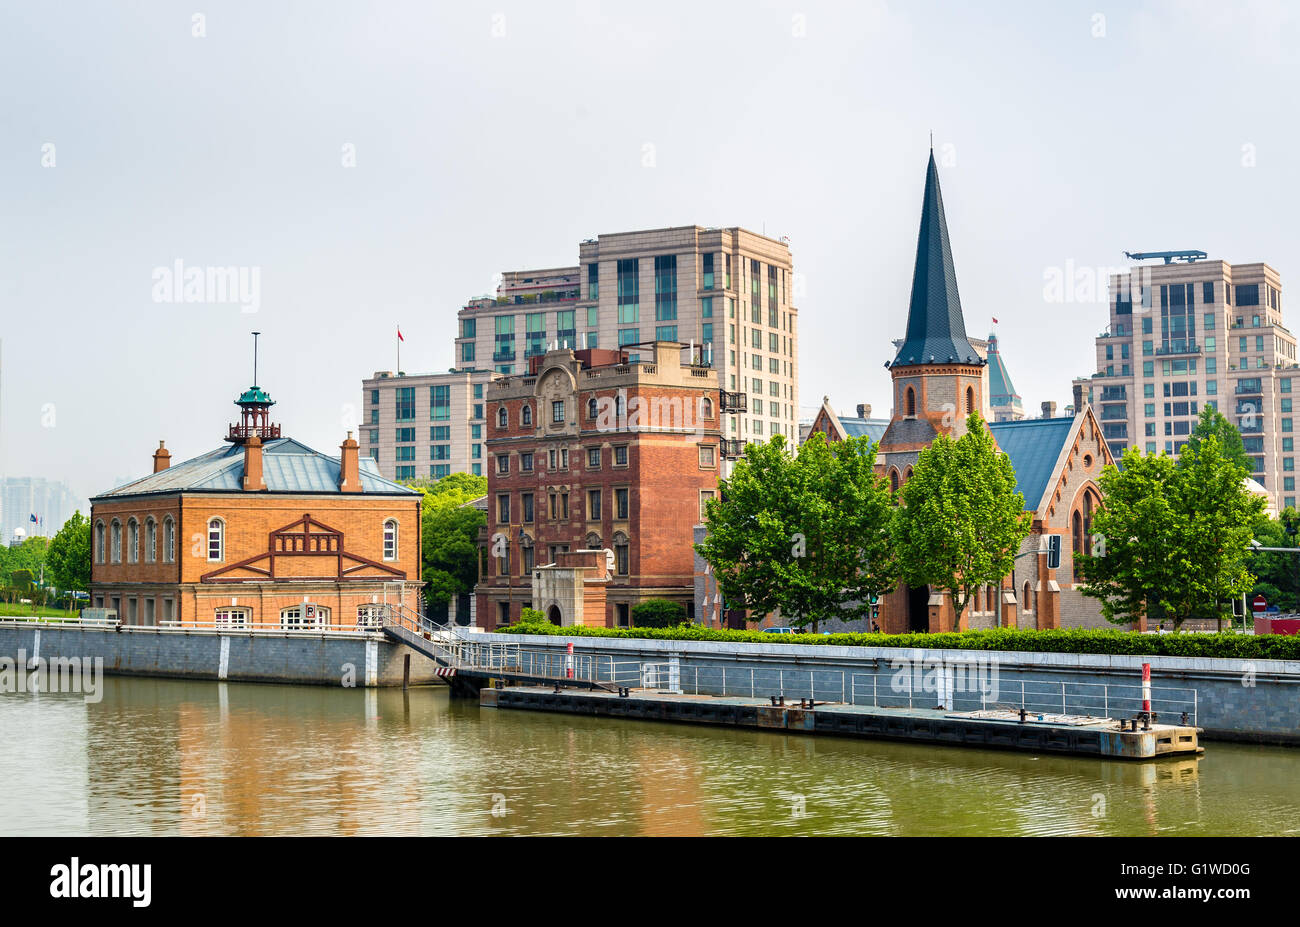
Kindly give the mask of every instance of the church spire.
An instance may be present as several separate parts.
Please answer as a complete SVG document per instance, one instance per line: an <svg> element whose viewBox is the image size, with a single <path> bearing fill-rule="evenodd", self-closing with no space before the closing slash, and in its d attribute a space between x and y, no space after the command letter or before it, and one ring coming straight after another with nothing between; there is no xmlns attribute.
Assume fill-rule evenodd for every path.
<svg viewBox="0 0 1300 927"><path fill-rule="evenodd" d="M891 366L962 363L984 364L966 335L934 154L931 148L927 172L905 340Z"/></svg>

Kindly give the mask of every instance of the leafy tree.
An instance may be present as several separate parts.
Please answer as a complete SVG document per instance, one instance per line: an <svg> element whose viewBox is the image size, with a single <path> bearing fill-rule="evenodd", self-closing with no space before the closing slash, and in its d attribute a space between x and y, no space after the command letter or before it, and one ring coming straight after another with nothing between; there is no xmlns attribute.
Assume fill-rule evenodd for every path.
<svg viewBox="0 0 1300 927"><path fill-rule="evenodd" d="M1009 457L998 451L980 414L972 413L966 421L967 432L956 440L947 435L940 435L920 453L912 474L900 490L901 505L894 520L893 538L906 582L912 587L927 585L949 594L958 621L978 588L999 584L1012 570L1018 548L1030 531L1032 515L1024 510L1025 498L1016 489L1016 476Z"/></svg>
<svg viewBox="0 0 1300 927"><path fill-rule="evenodd" d="M673 627L686 623L687 619L685 608L678 602L664 599L648 599L631 608L632 625L636 627L666 628Z"/></svg>
<svg viewBox="0 0 1300 927"><path fill-rule="evenodd" d="M88 591L91 574L91 526L89 520L78 511L63 525L50 542L46 554L46 562L51 578L57 587L63 590Z"/></svg>
<svg viewBox="0 0 1300 927"><path fill-rule="evenodd" d="M1253 586L1254 578L1247 569L1250 544L1265 502L1244 488L1245 468L1221 454L1217 435L1204 435L1197 451L1185 446L1178 464L1166 455L1144 455L1132 447L1122 457L1123 470L1108 466L1100 478L1104 498L1092 525L1104 541L1092 556L1076 554L1078 568L1085 581L1083 593L1100 599L1103 616L1119 625L1136 621L1143 615L1156 620L1170 619L1176 629L1191 617L1223 617L1225 605Z"/></svg>
<svg viewBox="0 0 1300 927"><path fill-rule="evenodd" d="M415 485L424 495L422 507L422 578L427 584L425 594L428 601L436 605L444 605L457 595L469 592L478 579L478 536L480 528L486 523L486 513L466 505L487 493L486 477L463 473L454 473L431 484L423 482Z"/></svg>
<svg viewBox="0 0 1300 927"><path fill-rule="evenodd" d="M1252 553L1249 567L1256 577L1256 582L1248 595L1263 595L1270 605L1276 605L1284 612L1300 611L1300 549L1295 553L1286 553L1263 551ZM1297 537L1287 533L1287 526L1300 523L1300 518L1294 509L1287 508L1278 519L1262 518L1255 531L1255 539L1262 547L1297 547Z"/></svg>
<svg viewBox="0 0 1300 927"><path fill-rule="evenodd" d="M1216 408L1206 404L1202 409L1196 426L1193 430L1184 449L1192 452L1192 458L1181 454L1178 459L1178 466L1185 466L1192 460L1206 438L1212 435L1218 439L1220 456L1240 465L1248 475L1253 469L1253 462L1247 454L1241 434L1237 427Z"/></svg>
<svg viewBox="0 0 1300 927"><path fill-rule="evenodd" d="M891 591L897 584L897 568L889 540L892 500L885 480L874 473L875 449L865 436L828 444L822 434L814 434L793 457L781 434L764 443L751 443L730 477L720 482L720 499L709 503L706 510L707 537L695 548L710 565L728 607L751 609L760 619L779 610L796 627L832 618L852 621L870 612L869 595Z"/></svg>

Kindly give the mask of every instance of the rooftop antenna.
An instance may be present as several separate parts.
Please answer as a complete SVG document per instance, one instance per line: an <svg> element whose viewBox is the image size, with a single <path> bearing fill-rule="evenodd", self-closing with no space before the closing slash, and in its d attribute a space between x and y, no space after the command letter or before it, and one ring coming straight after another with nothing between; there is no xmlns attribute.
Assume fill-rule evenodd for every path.
<svg viewBox="0 0 1300 927"><path fill-rule="evenodd" d="M255 331L252 334L254 338L254 367L253 386L257 387L257 370L258 348L258 342L257 340L260 333Z"/></svg>

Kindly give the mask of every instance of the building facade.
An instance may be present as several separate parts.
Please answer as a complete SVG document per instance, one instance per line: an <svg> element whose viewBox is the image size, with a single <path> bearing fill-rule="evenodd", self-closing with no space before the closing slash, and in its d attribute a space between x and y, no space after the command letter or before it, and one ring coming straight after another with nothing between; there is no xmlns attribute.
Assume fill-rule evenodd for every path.
<svg viewBox="0 0 1300 927"><path fill-rule="evenodd" d="M287 437L269 420L270 396L255 385L241 396L242 422L229 427L225 446L174 466L164 444L153 455L153 473L91 499L92 560L91 605L115 610L124 624L202 624L236 628L255 625L299 629L320 627L351 628L377 620L376 604L397 603L416 609L420 583L420 493L381 478L373 461L362 458L350 432L338 457L325 456Z"/></svg>
<svg viewBox="0 0 1300 927"><path fill-rule="evenodd" d="M1020 421L1025 415L1021 396L1015 390L999 347L996 334L991 333L988 338L985 357L988 363L989 387L989 405L992 411L992 422Z"/></svg>
<svg viewBox="0 0 1300 927"><path fill-rule="evenodd" d="M626 351L555 349L532 359L529 372L494 380L487 389L489 483L483 576L476 590L476 624L490 629L518 619L524 606L534 606L534 589L555 587L560 582L541 571L552 565L568 570L601 571L587 580L600 583L599 612L575 614L566 603L581 602L583 583L567 572L568 598L547 596L560 624L629 626L632 607L648 598L679 600L693 614L693 526L700 522L705 503L717 495L724 419L715 370L691 361L687 347L671 341L645 345L634 362Z"/></svg>
<svg viewBox="0 0 1300 927"><path fill-rule="evenodd" d="M360 429L362 453L376 462L380 473L392 480L437 479L456 471L484 475L485 389L500 374L481 370L459 370L441 374L409 376L382 371L362 383L363 424Z"/></svg>
<svg viewBox="0 0 1300 927"><path fill-rule="evenodd" d="M10 477L0 479L0 542L11 543L18 531L23 532L19 537L39 536L52 538L77 508L79 501L64 482L37 477Z"/></svg>
<svg viewBox="0 0 1300 927"><path fill-rule="evenodd" d="M1251 476L1268 490L1278 507L1295 506L1295 421L1291 383L1298 377L1296 339L1283 323L1279 274L1267 263L1233 264L1220 260L1171 261L1144 265L1110 278L1109 324L1096 340L1096 373L1074 381L1074 405L1095 404L1110 449L1117 457L1131 446L1148 453L1179 453L1194 428L1201 408L1215 407L1239 428L1254 468Z"/></svg>
<svg viewBox="0 0 1300 927"><path fill-rule="evenodd" d="M747 413L728 420L728 439L762 441L777 432L798 440L798 317L791 254L787 243L739 228L718 229L690 226L604 235L580 243L578 266L506 273L494 297L472 300L459 312L456 362L462 367L494 370L505 375L521 373L530 359L556 347L626 350L633 362L650 355L649 343L668 340L694 346L699 359L712 364L719 388L749 395Z"/></svg>

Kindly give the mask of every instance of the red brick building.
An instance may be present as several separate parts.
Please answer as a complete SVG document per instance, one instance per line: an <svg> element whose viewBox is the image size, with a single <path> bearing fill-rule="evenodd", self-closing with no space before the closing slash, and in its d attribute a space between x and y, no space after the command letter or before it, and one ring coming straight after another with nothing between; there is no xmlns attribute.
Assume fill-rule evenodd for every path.
<svg viewBox="0 0 1300 927"><path fill-rule="evenodd" d="M631 607L648 598L678 600L693 614L693 526L701 521L704 503L716 495L721 462L720 398L715 371L686 359L683 344L656 341L652 360L629 363L625 351L560 349L532 358L529 372L490 383L486 394L488 489L485 571L476 592L477 625L489 628L517 619L523 607L533 605L535 573L547 565L606 574L587 578L604 582L604 613L588 615L597 599L588 595L586 608L551 605L552 615L566 624L629 625ZM602 551L606 557L574 556L578 551ZM608 570L578 564L609 564Z"/></svg>
<svg viewBox="0 0 1300 927"><path fill-rule="evenodd" d="M153 455L153 473L91 499L92 553L91 604L116 610L122 623L146 625L210 623L229 627L349 628L374 617L373 604L399 601L415 609L420 585L420 493L380 477L373 459L360 460L358 444L349 432L338 457L326 456L280 434L280 426L269 422L270 396L255 385L238 398L243 420L229 426L225 446L175 465L162 442Z"/></svg>

